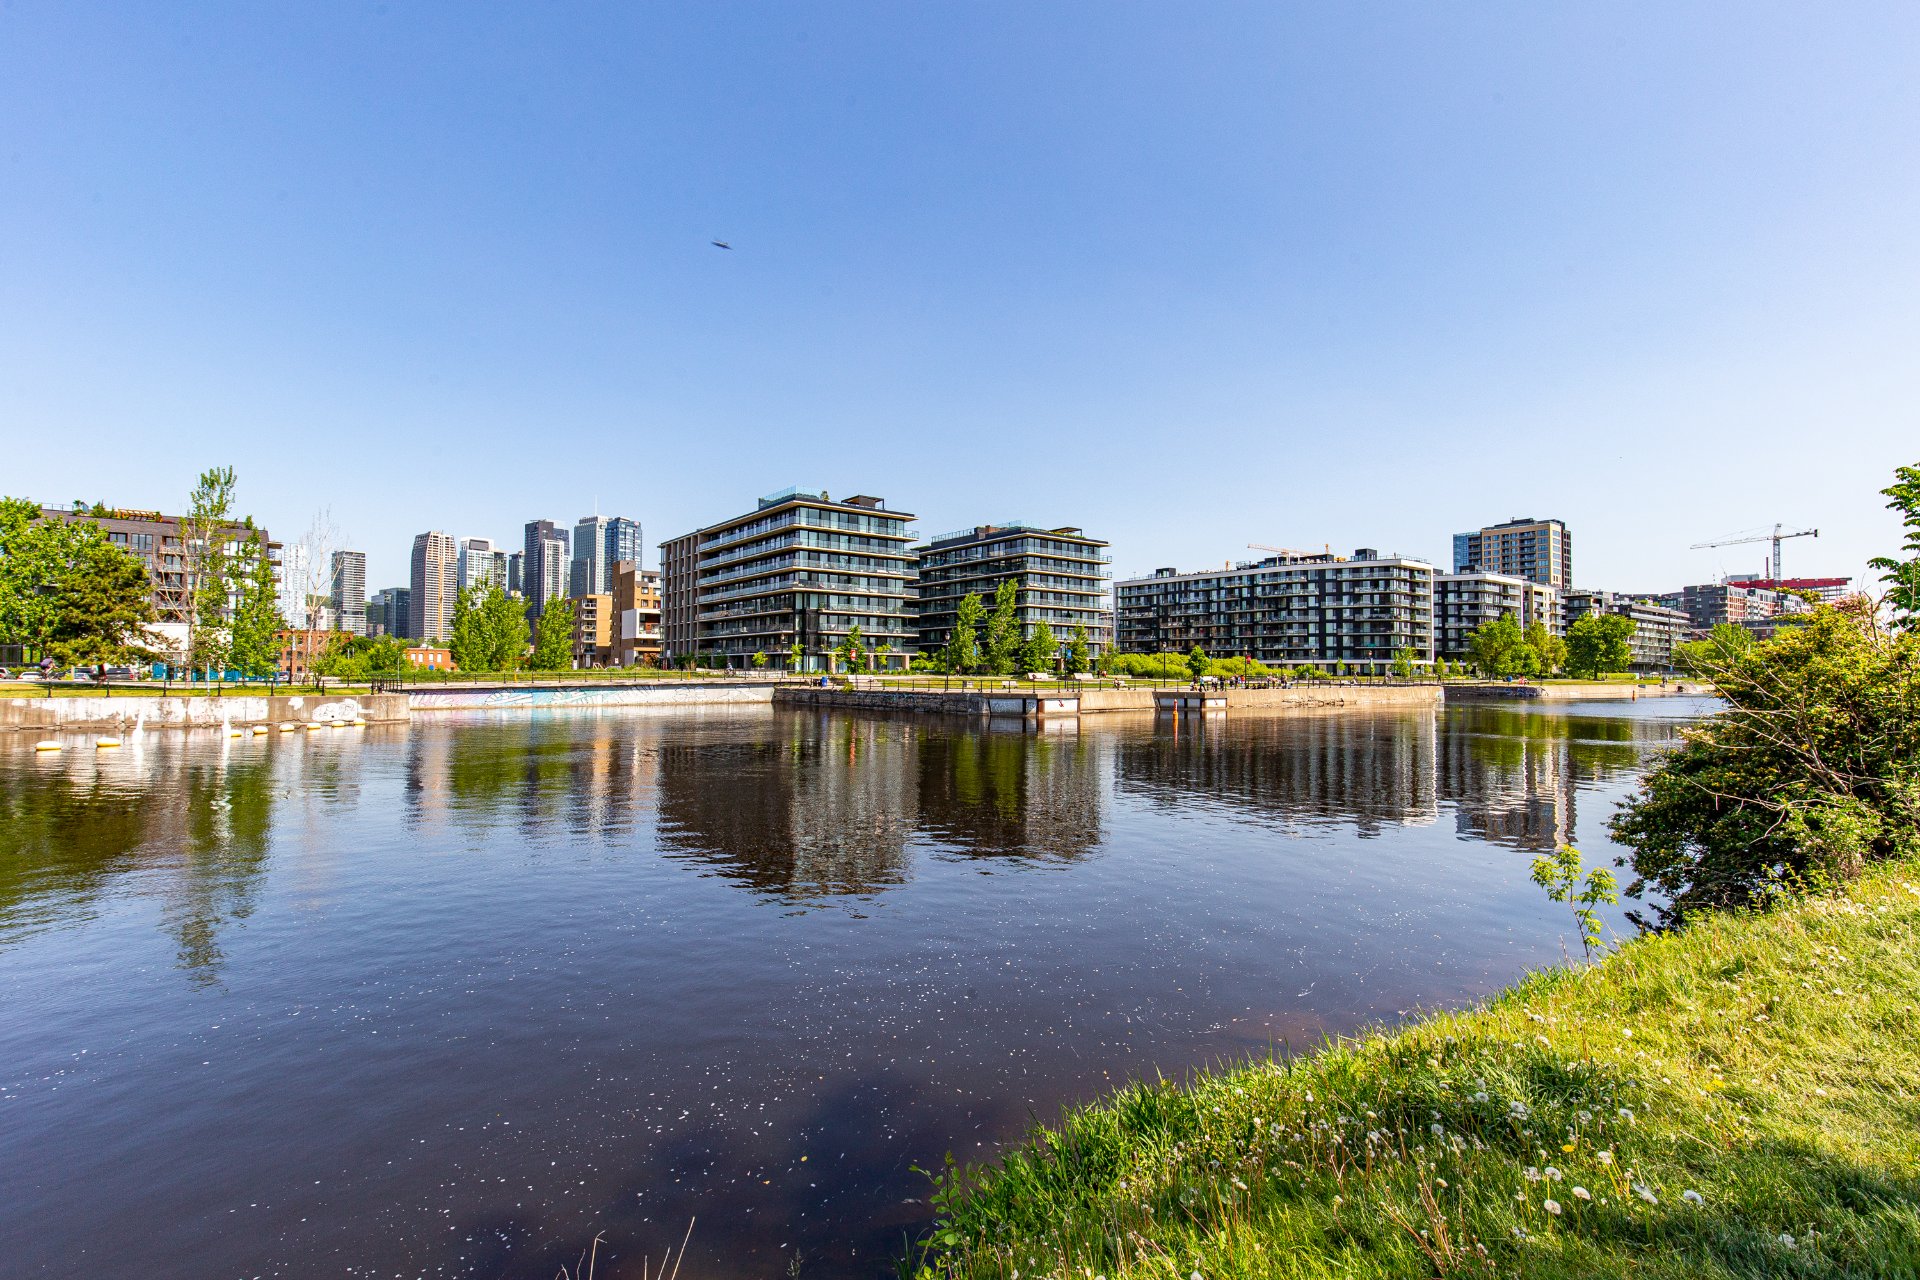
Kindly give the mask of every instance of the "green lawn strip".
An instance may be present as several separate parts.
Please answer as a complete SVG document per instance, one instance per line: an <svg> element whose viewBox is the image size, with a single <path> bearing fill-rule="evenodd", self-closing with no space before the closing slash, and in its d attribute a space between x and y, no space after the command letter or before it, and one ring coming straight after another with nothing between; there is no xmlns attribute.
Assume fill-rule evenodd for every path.
<svg viewBox="0 0 1920 1280"><path fill-rule="evenodd" d="M1073 1110L989 1167L947 1172L933 1194L939 1225L910 1271L930 1277L1245 1277L1497 1275L1695 1277L1920 1276L1920 867L1905 865L1872 873L1840 898L1804 900L1769 915L1709 918L1679 933L1635 939L1594 967L1535 974L1486 1006L1328 1045L1319 1053L1201 1074L1186 1084L1135 1083L1100 1104Z"/></svg>

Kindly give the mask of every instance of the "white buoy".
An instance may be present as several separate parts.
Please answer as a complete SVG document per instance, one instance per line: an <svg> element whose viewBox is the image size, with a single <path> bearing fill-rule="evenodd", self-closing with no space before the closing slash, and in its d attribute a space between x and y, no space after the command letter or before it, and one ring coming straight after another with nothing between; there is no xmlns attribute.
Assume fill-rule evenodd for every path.
<svg viewBox="0 0 1920 1280"><path fill-rule="evenodd" d="M36 742L35 747L36 752L57 752L62 750L62 745L56 740L49 739Z"/></svg>
<svg viewBox="0 0 1920 1280"><path fill-rule="evenodd" d="M297 722L289 721L282 721L278 727L280 732L291 732L297 729L299 726Z"/></svg>
<svg viewBox="0 0 1920 1280"><path fill-rule="evenodd" d="M363 718L357 718L352 721L353 727L366 727L368 722Z"/></svg>
<svg viewBox="0 0 1920 1280"><path fill-rule="evenodd" d="M252 729L252 733L256 735L264 735L269 731L267 726L263 724L256 724Z"/></svg>
<svg viewBox="0 0 1920 1280"><path fill-rule="evenodd" d="M117 748L122 745L121 739L109 737L102 737L97 739L95 744L97 749Z"/></svg>

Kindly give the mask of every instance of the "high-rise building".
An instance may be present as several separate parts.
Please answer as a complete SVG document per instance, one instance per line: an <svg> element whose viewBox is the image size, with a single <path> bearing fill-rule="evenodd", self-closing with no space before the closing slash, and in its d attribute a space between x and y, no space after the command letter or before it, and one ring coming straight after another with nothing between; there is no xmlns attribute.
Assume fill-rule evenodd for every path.
<svg viewBox="0 0 1920 1280"><path fill-rule="evenodd" d="M516 551L507 554L507 574L506 589L510 595L524 595L524 573L525 555L523 551Z"/></svg>
<svg viewBox="0 0 1920 1280"><path fill-rule="evenodd" d="M389 636L399 638L411 638L411 590L403 587L391 587L380 590L369 603L367 610L368 626L367 634L373 636Z"/></svg>
<svg viewBox="0 0 1920 1280"><path fill-rule="evenodd" d="M1399 654L1421 667L1434 659L1433 610L1434 567L1426 562L1361 548L1349 558L1325 554L1286 553L1226 569L1183 574L1171 568L1117 584L1117 648L1123 652L1186 652L1197 645L1212 657L1250 657L1267 665L1341 667L1363 674L1389 674Z"/></svg>
<svg viewBox="0 0 1920 1280"><path fill-rule="evenodd" d="M1458 574L1478 571L1518 577L1552 586L1563 594L1572 588L1570 535L1565 524L1556 519L1517 518L1504 523L1453 536L1453 573Z"/></svg>
<svg viewBox="0 0 1920 1280"><path fill-rule="evenodd" d="M881 498L864 495L836 501L824 493L791 489L760 499L755 510L662 545L666 600L691 614L691 632L673 653L698 652L705 661L744 667L759 652L777 666L790 667L792 646L800 646L800 670L823 670L835 664L834 652L858 625L863 647L879 668L905 669L916 646L910 609L912 569L910 514L888 510Z"/></svg>
<svg viewBox="0 0 1920 1280"><path fill-rule="evenodd" d="M612 566L623 560L631 561L638 570L643 561L642 527L640 522L624 517L611 517L605 529L605 562L608 567L609 583L611 579Z"/></svg>
<svg viewBox="0 0 1920 1280"><path fill-rule="evenodd" d="M522 571L522 591L529 602L528 615L530 621L538 618L548 600L567 595L570 566L568 532L549 520L536 520L526 524Z"/></svg>
<svg viewBox="0 0 1920 1280"><path fill-rule="evenodd" d="M942 535L915 549L920 577L914 616L920 651L930 653L949 643L960 601L968 594L978 594L989 609L1000 582L1012 580L1017 588L1016 614L1024 637L1044 621L1059 642L1067 643L1076 629L1084 627L1094 654L1110 648L1107 602L1108 566L1107 543L1086 536L1076 527L1043 528L1012 521L1002 525L986 525Z"/></svg>
<svg viewBox="0 0 1920 1280"><path fill-rule="evenodd" d="M573 598L607 592L611 562L606 558L607 542L607 527L613 517L594 515L580 518L574 527L572 535L572 551L567 594Z"/></svg>
<svg viewBox="0 0 1920 1280"><path fill-rule="evenodd" d="M337 551L332 554L330 602L334 625L337 629L356 635L367 635L366 553L355 551Z"/></svg>
<svg viewBox="0 0 1920 1280"><path fill-rule="evenodd" d="M410 638L425 640L443 640L450 635L452 616L457 597L458 550L455 538L443 532L431 531L415 536L411 557Z"/></svg>
<svg viewBox="0 0 1920 1280"><path fill-rule="evenodd" d="M461 540L459 554L458 589L463 592L475 586L485 590L497 587L504 591L508 589L509 566L507 553L496 548L490 539L470 537Z"/></svg>
<svg viewBox="0 0 1920 1280"><path fill-rule="evenodd" d="M697 637L695 551L699 541L699 534L686 534L661 544L662 606L662 636L664 657L675 660L695 651Z"/></svg>

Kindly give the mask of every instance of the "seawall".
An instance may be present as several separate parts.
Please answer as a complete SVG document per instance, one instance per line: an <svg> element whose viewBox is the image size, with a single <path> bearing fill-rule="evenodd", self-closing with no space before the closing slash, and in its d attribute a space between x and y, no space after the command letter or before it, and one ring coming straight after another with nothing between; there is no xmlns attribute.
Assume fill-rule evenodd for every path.
<svg viewBox="0 0 1920 1280"><path fill-rule="evenodd" d="M1593 682L1589 683L1521 684L1467 684L1446 686L1447 701L1497 701L1501 700L1576 701L1628 700L1675 696L1712 696L1712 687L1698 683L1658 685L1625 684L1617 682Z"/></svg>
<svg viewBox="0 0 1920 1280"><path fill-rule="evenodd" d="M0 699L0 731L132 731L138 723L149 729L202 728L287 722L301 723L364 720L371 722L405 722L409 717L407 694L360 694L356 695L247 695L216 697L92 696Z"/></svg>
<svg viewBox="0 0 1920 1280"><path fill-rule="evenodd" d="M755 704L765 706L774 700L775 681L731 681L719 682L667 682L610 686L604 684L490 685L410 691L404 695L413 714L465 710L531 709L557 707L670 707Z"/></svg>
<svg viewBox="0 0 1920 1280"><path fill-rule="evenodd" d="M1146 688L1070 690L1056 693L1004 691L939 691L825 688L784 685L772 695L776 706L884 711L967 716L1017 716L1036 717L1124 712L1153 712L1160 705L1185 696L1182 691ZM1381 686L1302 685L1284 689L1214 689L1206 695L1209 709L1223 705L1227 710L1418 706L1435 706L1442 697L1438 685Z"/></svg>

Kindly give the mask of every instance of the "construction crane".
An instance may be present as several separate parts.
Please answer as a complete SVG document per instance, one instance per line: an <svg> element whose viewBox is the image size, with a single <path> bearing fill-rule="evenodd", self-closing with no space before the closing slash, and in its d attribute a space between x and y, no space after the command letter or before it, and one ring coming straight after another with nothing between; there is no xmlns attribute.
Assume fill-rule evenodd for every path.
<svg viewBox="0 0 1920 1280"><path fill-rule="evenodd" d="M1772 541L1772 559L1770 567L1770 578L1777 583L1785 581L1786 576L1782 567L1782 543L1785 539L1805 536L1818 537L1820 532L1816 529L1788 532L1784 532L1784 525L1776 522L1770 534L1760 534L1693 544L1690 549L1702 549L1759 542Z"/></svg>
<svg viewBox="0 0 1920 1280"><path fill-rule="evenodd" d="M1306 550L1273 546L1265 544L1247 544L1248 549L1257 550L1283 555L1300 556L1308 556L1323 553L1316 553Z"/></svg>

